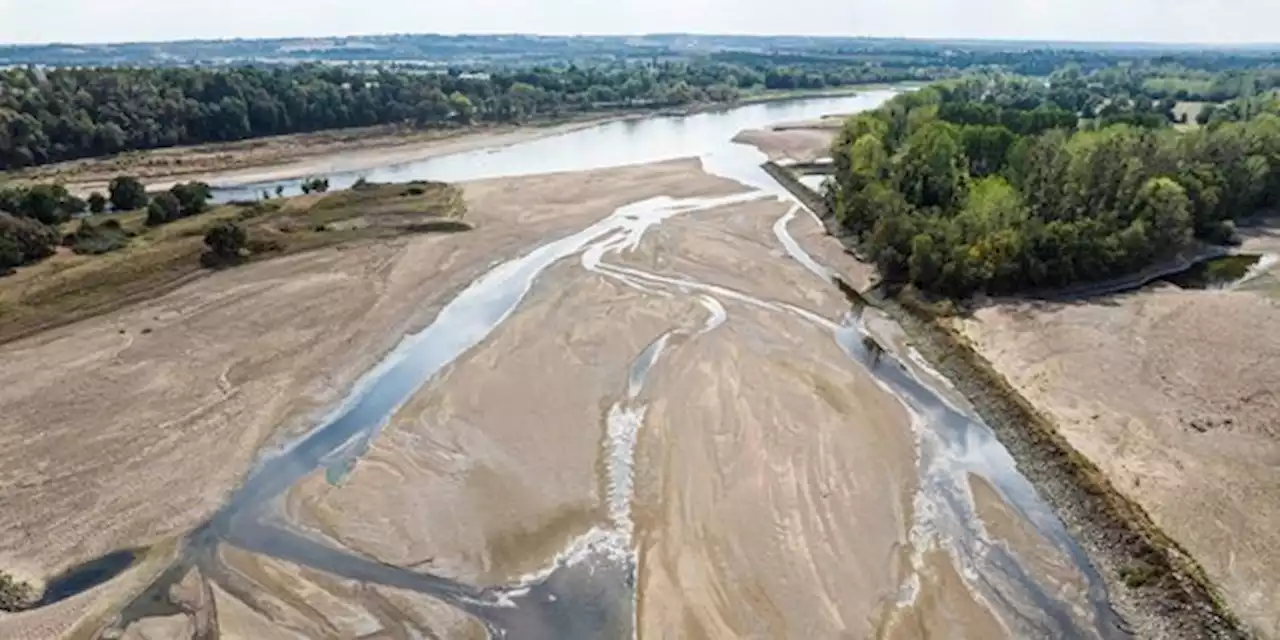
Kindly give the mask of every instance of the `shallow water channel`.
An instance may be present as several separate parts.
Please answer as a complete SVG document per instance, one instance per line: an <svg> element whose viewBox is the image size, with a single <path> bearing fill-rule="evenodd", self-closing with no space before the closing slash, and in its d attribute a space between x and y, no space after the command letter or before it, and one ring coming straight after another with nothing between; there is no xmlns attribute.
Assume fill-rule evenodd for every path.
<svg viewBox="0 0 1280 640"><path fill-rule="evenodd" d="M112 626L116 634L143 620L189 612L189 605L174 601L172 590L192 570L236 597L242 591L219 551L234 548L360 583L426 595L478 621L491 637L550 639L635 637L638 633L639 595L646 571L638 540L637 495L647 490L646 458L638 455L638 442L651 424L653 372L681 350L755 314L779 317L825 337L846 363L895 399L911 418L917 469L900 471L916 483L904 524L902 583L879 609L889 618L947 594L925 584L939 561L952 567L969 599L988 611L1010 637L1123 637L1102 583L1086 557L986 426L946 390L946 383L905 352L869 353L860 315L831 319L804 307L691 277L648 270L619 260L673 219L695 219L712 211L764 201L786 201L786 214L770 222L778 260L800 264L815 289L833 287L830 268L805 251L792 230L819 223L759 168L763 155L728 141L742 129L870 108L891 96L892 91L871 91L862 95L749 106L723 112L610 124L500 149L447 156L360 174L331 175L338 189L362 177L378 181L427 179L451 181L588 169L697 155L708 172L748 186L746 193L710 198L655 198L629 204L576 233L551 240L514 259L497 264L456 295L424 330L406 337L382 363L362 377L342 404L294 444L264 457L228 503L206 526L188 536L179 562L123 611ZM286 492L320 473L336 484L360 462L391 419L419 391L502 328L551 269L568 265L647 296L683 299L704 311L701 322L674 325L633 356L623 387L604 410L601 493L606 517L537 571L509 584L481 586L429 570L381 563L289 522L282 506ZM983 501L995 503L1029 539L1017 541L997 531L979 513ZM78 580L74 571L60 581L59 600L77 593L64 585L94 586L109 578L101 561L87 566L93 579ZM224 185L221 196L234 199L275 185ZM391 637L436 637L435 632L401 620L404 627ZM860 532L833 527L825 535L853 540ZM216 628L198 627L195 637L216 637ZM916 637L908 623L892 637ZM974 481L995 497L976 498ZM727 635L703 628L704 636Z"/></svg>

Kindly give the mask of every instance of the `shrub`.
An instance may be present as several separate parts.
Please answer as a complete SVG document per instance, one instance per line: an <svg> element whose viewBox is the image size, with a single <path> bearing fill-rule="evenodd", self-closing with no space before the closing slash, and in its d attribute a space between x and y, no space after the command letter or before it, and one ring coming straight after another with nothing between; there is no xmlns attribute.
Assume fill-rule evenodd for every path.
<svg viewBox="0 0 1280 640"><path fill-rule="evenodd" d="M0 611L15 612L23 610L32 604L36 595L31 587L26 583L17 580L5 572L0 572Z"/></svg>
<svg viewBox="0 0 1280 640"><path fill-rule="evenodd" d="M53 254L59 241L57 231L34 220L14 216L0 212L0 239L4 246L0 253L0 268L8 269L41 259Z"/></svg>
<svg viewBox="0 0 1280 640"><path fill-rule="evenodd" d="M204 242L209 248L212 259L221 264L225 264L237 261L241 257L241 253L248 241L247 234L241 226L233 222L220 222L211 228L205 233Z"/></svg>
<svg viewBox="0 0 1280 640"><path fill-rule="evenodd" d="M157 226L165 224L181 217L181 204L173 194L166 192L157 195L148 206L146 224L150 226Z"/></svg>
<svg viewBox="0 0 1280 640"><path fill-rule="evenodd" d="M305 179L301 184L301 189L304 194L319 193L324 193L328 191L330 186L330 181L326 178Z"/></svg>
<svg viewBox="0 0 1280 640"><path fill-rule="evenodd" d="M88 202L89 211L94 214L100 214L105 212L107 203L107 198L98 192L94 192L88 198Z"/></svg>
<svg viewBox="0 0 1280 640"><path fill-rule="evenodd" d="M186 183L174 185L169 192L178 201L180 214L184 217L204 213L208 208L208 201L212 196L211 187L206 183L194 181Z"/></svg>
<svg viewBox="0 0 1280 640"><path fill-rule="evenodd" d="M109 185L110 202L116 211L127 211L144 208L148 203L148 196L144 185L135 177L123 175L112 180Z"/></svg>
<svg viewBox="0 0 1280 640"><path fill-rule="evenodd" d="M111 220L101 225L95 226L87 219L82 222L77 230L64 239L64 245L71 247L75 253L85 255L99 255L123 248L129 244L130 238L117 221Z"/></svg>
<svg viewBox="0 0 1280 640"><path fill-rule="evenodd" d="M1206 235L1205 240L1212 243L1217 244L1237 246L1242 242L1237 232L1237 228L1234 222L1230 220L1223 220L1212 227Z"/></svg>

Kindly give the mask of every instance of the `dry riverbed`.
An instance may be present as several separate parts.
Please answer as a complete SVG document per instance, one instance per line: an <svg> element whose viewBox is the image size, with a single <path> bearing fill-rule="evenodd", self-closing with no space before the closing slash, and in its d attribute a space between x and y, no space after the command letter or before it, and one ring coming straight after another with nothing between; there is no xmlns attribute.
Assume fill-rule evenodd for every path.
<svg viewBox="0 0 1280 640"><path fill-rule="evenodd" d="M472 233L363 244L257 263L211 275L152 301L0 346L0 490L0 567L34 584L73 565L117 549L146 546L184 532L207 518L226 498L264 444L309 425L409 330L424 325L447 296L477 276L494 260L508 258L541 239L575 231L623 203L662 193L691 195L716 189L717 181L697 178L697 162L685 161L575 175L549 176L517 186L505 180L468 186ZM49 629L44 619L65 607L0 618L0 637L22 637L22 629Z"/></svg>
<svg viewBox="0 0 1280 640"><path fill-rule="evenodd" d="M1237 615L1262 638L1280 638L1280 475L1280 332L1280 306L1272 270L1237 290L1183 290L1167 285L1127 294L1070 303L1005 303L988 305L956 323L978 352L1054 422L1072 446L1098 465L1118 490L1144 508L1154 521L1197 561ZM1244 250L1280 252L1274 228L1247 229Z"/></svg>
<svg viewBox="0 0 1280 640"><path fill-rule="evenodd" d="M187 614L147 616L122 629L127 638L218 632L224 637L483 637L485 625L519 621L520 637L561 638L568 623L583 637L624 636L628 626L655 637L1019 637L1106 633L1087 571L1011 501L1009 479L972 467L986 449L955 453L929 425L937 410L904 403L872 368L897 362L860 363L839 339L848 305L836 288L785 248L787 236L821 260L848 260L812 217L777 199L702 172L695 160L463 184L472 232L358 244L259 263L205 277L149 302L0 346L0 513L0 567L36 581L115 549L155 546L152 562L52 607L0 617L0 636L32 639L93 630L155 575L167 542L209 519L247 472L258 454L310 427L402 335L430 324L448 301L500 261L528 257L614 213L622 225L552 263L504 320L409 398L351 467L320 468L287 491L275 516L308 538L359 560L479 587L499 587L513 607L453 607L414 591L368 584L224 544L167 594ZM603 569L578 571L574 559Z"/></svg>

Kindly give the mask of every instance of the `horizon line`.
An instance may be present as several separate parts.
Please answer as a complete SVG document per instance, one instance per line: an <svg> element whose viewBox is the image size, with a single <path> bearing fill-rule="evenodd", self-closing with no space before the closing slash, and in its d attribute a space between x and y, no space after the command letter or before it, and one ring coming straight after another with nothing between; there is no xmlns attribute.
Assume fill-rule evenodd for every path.
<svg viewBox="0 0 1280 640"><path fill-rule="evenodd" d="M980 37L960 36L950 37L916 36L844 35L789 33L778 34L680 31L626 34L609 32L585 33L496 32L391 32L315 35L197 37L166 40L137 40L0 42L0 49L56 47L101 47L139 45L170 45L207 43L295 41L406 37L486 38L521 37L574 39L579 38L605 38L618 39L668 37L739 38L770 39L800 38L818 40L897 41L948 44L1007 44L1092 47L1109 46L1231 50L1236 49L1265 50L1280 50L1280 41L1218 42L1187 42L1142 40L1041 39L1022 37Z"/></svg>

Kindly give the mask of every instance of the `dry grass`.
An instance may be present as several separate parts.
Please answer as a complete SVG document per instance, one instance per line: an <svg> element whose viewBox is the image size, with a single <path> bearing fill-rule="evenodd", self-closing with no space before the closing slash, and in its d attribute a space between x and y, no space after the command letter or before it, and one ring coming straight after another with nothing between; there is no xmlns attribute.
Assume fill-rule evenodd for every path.
<svg viewBox="0 0 1280 640"><path fill-rule="evenodd" d="M102 255L77 255L64 249L49 259L0 279L0 343L120 308L127 304L156 297L209 272L201 263L204 232L214 223L231 220L243 225L249 233L250 260L264 259L353 242L388 238L411 233L461 231L471 228L459 219L466 209L460 191L442 183L414 183L406 184L373 185L364 189L270 201L249 205L224 205L203 214L155 228L145 227L145 213L133 212L103 216L100 220L113 219L134 236L126 249Z"/></svg>

